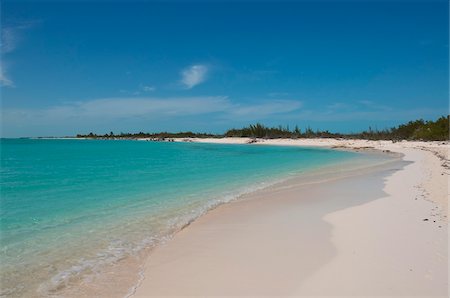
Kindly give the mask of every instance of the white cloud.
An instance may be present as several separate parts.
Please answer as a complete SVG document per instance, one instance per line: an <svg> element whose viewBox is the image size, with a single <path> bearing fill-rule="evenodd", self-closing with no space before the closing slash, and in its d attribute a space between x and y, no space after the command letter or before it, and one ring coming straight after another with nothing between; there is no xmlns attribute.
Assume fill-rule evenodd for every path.
<svg viewBox="0 0 450 298"><path fill-rule="evenodd" d="M2 65L0 69L0 85L8 87L14 87L14 83L9 77L6 72L5 65L5 55L15 51L22 39L22 31L32 27L32 26L39 22L33 21L27 22L19 22L13 25L8 26L4 25L1 29L1 43L0 47L1 53L1 63Z"/></svg>
<svg viewBox="0 0 450 298"><path fill-rule="evenodd" d="M18 36L14 27L6 27L1 29L1 48L2 54L6 54L15 50L19 40Z"/></svg>
<svg viewBox="0 0 450 298"><path fill-rule="evenodd" d="M9 123L26 123L27 125L42 124L51 124L58 125L58 123L74 124L86 122L97 122L129 118L129 119L138 118L158 119L182 116L196 115L224 111L230 108L230 102L225 96L218 96L216 97L196 97L174 98L106 98L60 105L39 109L4 109L2 114L5 125Z"/></svg>
<svg viewBox="0 0 450 298"><path fill-rule="evenodd" d="M355 114L354 115L370 115L374 113L381 112L383 113L388 112L392 112L394 109L391 107L384 105L378 104L375 102L368 100L359 100L357 101L344 103L342 102L337 102L327 105L324 110L317 114L322 114L332 115L329 117L333 117L338 114L342 115L346 113L349 115Z"/></svg>
<svg viewBox="0 0 450 298"><path fill-rule="evenodd" d="M9 87L13 87L14 85L13 81L11 80L6 72L4 57L3 55L11 52L15 50L17 42L17 38L13 28L6 27L1 29L1 49L2 59L0 63L0 82L1 86Z"/></svg>
<svg viewBox="0 0 450 298"><path fill-rule="evenodd" d="M0 66L0 85L10 87L14 87L14 83L13 82L8 76L5 71L4 65L3 64L5 63L1 63Z"/></svg>
<svg viewBox="0 0 450 298"><path fill-rule="evenodd" d="M1 32L1 49L3 54L9 53L14 51L22 40L23 31L31 28L41 22L37 20L33 21L18 21L13 24L3 25Z"/></svg>
<svg viewBox="0 0 450 298"><path fill-rule="evenodd" d="M361 100L357 102L366 108L372 110L381 110L390 111L393 109L390 107L385 105L379 104L375 102L368 100Z"/></svg>
<svg viewBox="0 0 450 298"><path fill-rule="evenodd" d="M182 77L181 82L184 86L186 89L190 89L203 82L207 79L208 67L204 65L196 64L198 65L193 65L185 69L181 72Z"/></svg>
<svg viewBox="0 0 450 298"><path fill-rule="evenodd" d="M280 100L268 102L249 104L234 103L227 96L212 96L208 97L155 98L106 98L60 105L38 109L3 109L2 114L5 126L12 125L58 125L62 123L72 126L77 126L83 123L97 123L127 119L135 120L140 119L156 120L161 119L173 119L188 116L204 115L216 113L213 119L245 120L252 119L262 119L273 115L293 112L301 107L301 102L290 100Z"/></svg>
<svg viewBox="0 0 450 298"><path fill-rule="evenodd" d="M146 92L149 92L154 91L157 89L153 86L142 86L142 87L141 89Z"/></svg>
<svg viewBox="0 0 450 298"><path fill-rule="evenodd" d="M302 106L302 102L294 100L273 100L265 102L249 105L236 105L231 112L231 116L244 116L251 119L255 119L262 118L273 115L278 114L282 114L292 112L301 108Z"/></svg>
<svg viewBox="0 0 450 298"><path fill-rule="evenodd" d="M125 94L133 95L137 96L142 94L142 92L151 92L156 90L156 87L152 86L147 86L140 84L138 88L139 88L138 90L130 91L131 90L120 89L119 92Z"/></svg>
<svg viewBox="0 0 450 298"><path fill-rule="evenodd" d="M3 136L9 136L13 137L24 136L72 135L87 130L102 131L116 130L123 131L180 130L192 129L200 131L206 131L215 125L235 123L246 123L250 121L264 121L264 119L293 117L300 112L301 102L292 100L245 103L240 103L230 100L227 96L182 97L159 98L153 97L130 97L92 99L88 101L65 103L47 107L37 108L5 108L1 110Z"/></svg>
<svg viewBox="0 0 450 298"><path fill-rule="evenodd" d="M222 111L228 107L229 103L226 97L219 96L215 97L197 97L175 98L117 98L99 99L77 104L74 108L74 112L80 116L112 118L143 116L160 117L182 115L191 115L209 113L218 111Z"/></svg>

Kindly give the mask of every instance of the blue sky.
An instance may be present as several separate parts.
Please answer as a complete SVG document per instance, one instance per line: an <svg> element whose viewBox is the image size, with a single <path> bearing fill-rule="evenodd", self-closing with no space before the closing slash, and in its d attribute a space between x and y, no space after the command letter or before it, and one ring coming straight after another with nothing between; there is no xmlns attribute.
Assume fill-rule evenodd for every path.
<svg viewBox="0 0 450 298"><path fill-rule="evenodd" d="M359 1L220 2L216 1L190 2L114 1L61 1L57 2L4 0L1 9L2 55L1 59L2 133L3 137L63 135L93 132L185 131L222 132L229 128L260 122L269 125L295 125L346 132L355 132L369 127L384 128L417 118L432 119L448 113L449 80L448 35L448 1Z"/></svg>

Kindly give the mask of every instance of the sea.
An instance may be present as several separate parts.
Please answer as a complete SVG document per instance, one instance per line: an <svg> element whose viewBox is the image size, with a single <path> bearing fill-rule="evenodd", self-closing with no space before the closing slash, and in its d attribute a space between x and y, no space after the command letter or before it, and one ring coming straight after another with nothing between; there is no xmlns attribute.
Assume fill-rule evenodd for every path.
<svg viewBox="0 0 450 298"><path fill-rule="evenodd" d="M112 285L119 287L113 292L122 297L129 296L141 277L140 270L151 249L168 241L178 231L209 210L221 204L240 199L243 195L321 168L345 166L348 162L380 158L361 153L327 149L286 146L215 144L187 142L160 142L129 140L46 139L1 139L0 224L0 261L1 295L9 297L88 296L111 296L107 289Z"/></svg>

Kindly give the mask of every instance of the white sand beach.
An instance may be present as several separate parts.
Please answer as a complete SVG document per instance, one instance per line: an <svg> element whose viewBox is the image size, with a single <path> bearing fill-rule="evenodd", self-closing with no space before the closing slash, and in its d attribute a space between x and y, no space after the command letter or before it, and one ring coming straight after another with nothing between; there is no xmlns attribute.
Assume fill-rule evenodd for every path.
<svg viewBox="0 0 450 298"><path fill-rule="evenodd" d="M403 160L378 170L364 172L319 183L305 185L295 179L267 189L253 193L235 202L223 205L209 212L181 231L170 241L154 250L145 264L144 276L133 297L164 296L267 296L392 297L396 296L447 297L448 293L448 173L448 143L436 142L402 142L320 139L281 140L258 140L257 144L340 147L363 150L369 147L380 150L387 150L404 154ZM195 142L247 143L250 139L190 139Z"/></svg>

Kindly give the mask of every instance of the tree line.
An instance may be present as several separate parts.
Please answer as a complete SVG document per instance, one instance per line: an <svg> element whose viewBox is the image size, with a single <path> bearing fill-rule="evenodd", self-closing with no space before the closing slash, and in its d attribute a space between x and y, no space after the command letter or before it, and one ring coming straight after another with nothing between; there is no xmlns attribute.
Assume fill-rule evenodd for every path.
<svg viewBox="0 0 450 298"><path fill-rule="evenodd" d="M125 133L115 134L111 131L109 134L99 135L91 133L85 135L81 134L77 134L77 138L128 139L146 138L155 139L182 138L204 138L239 137L262 138L272 139L277 138L345 138L358 139L381 140L414 140L437 141L449 140L449 124L450 116L443 116L434 121L426 121L422 119L408 122L392 128L380 130L370 128L362 132L345 134L341 133L333 133L326 130L314 130L309 127L303 130L296 126L292 129L287 126L269 127L259 123L238 129L230 129L224 134L216 134L185 132L171 133L167 132L153 133Z"/></svg>
<svg viewBox="0 0 450 298"><path fill-rule="evenodd" d="M167 132L151 133L146 133L142 132L136 133L124 133L114 134L112 131L108 134L96 134L91 132L88 134L77 134L76 137L79 138L105 139L136 139L143 138L156 139L179 138L203 138L220 137L220 135L204 133L185 132L171 133Z"/></svg>

